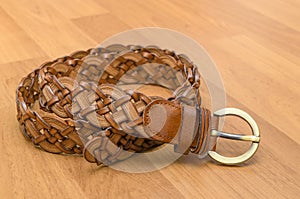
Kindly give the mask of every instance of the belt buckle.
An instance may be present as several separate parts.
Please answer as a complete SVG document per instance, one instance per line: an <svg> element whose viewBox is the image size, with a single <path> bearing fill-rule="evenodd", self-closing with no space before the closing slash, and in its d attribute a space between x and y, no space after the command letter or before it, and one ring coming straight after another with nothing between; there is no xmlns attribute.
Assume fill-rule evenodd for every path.
<svg viewBox="0 0 300 199"><path fill-rule="evenodd" d="M208 155L214 160L222 164L229 165L235 165L240 164L248 160L254 155L258 148L260 140L260 136L259 129L256 123L252 117L247 113L239 109L233 108L225 108L214 112L214 116L218 117L222 117L230 115L239 117L246 121L250 126L252 130L252 135L233 134L220 131L216 129L212 129L210 133L211 133L211 136L218 137L235 140L244 141L250 141L253 143L252 144L248 151L241 155L236 157L226 157L219 154L215 151L208 151Z"/></svg>

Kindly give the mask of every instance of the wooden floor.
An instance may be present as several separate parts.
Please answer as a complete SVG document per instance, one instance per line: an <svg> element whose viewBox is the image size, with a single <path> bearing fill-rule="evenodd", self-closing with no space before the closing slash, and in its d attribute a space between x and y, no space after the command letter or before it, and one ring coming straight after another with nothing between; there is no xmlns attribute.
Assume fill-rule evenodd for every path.
<svg viewBox="0 0 300 199"><path fill-rule="evenodd" d="M157 198L299 198L300 192L300 88L300 1L294 0L234 0L230 1L214 0L165 0L149 1L127 0L84 0L0 0L0 73L1 77L0 90L0 112L1 116L0 139L0 198ZM136 174L126 173L107 168L100 169L78 157L69 157L50 154L40 151L24 140L19 130L16 119L15 100L15 91L20 79L43 62L69 53L75 50L93 47L108 37L125 30L146 26L157 26L176 30L191 37L204 46L216 63L222 76L228 97L226 105L243 109L251 114L260 126L262 139L260 147L254 158L241 167L230 167L217 165L208 159L200 160L195 156L185 156L166 168L150 173ZM227 122L227 130L239 132L242 127L238 122ZM221 149L235 150L226 142Z"/></svg>

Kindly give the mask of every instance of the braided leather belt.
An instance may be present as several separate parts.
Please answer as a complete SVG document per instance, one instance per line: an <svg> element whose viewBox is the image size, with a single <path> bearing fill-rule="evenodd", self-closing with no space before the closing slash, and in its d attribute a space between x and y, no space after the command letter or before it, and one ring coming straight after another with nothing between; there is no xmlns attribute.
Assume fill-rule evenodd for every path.
<svg viewBox="0 0 300 199"><path fill-rule="evenodd" d="M166 143L172 143L176 152L184 154L194 153L203 155L207 154L215 160L224 164L238 164L251 158L257 149L260 138L257 126L253 119L246 113L238 109L228 108L215 112L213 117L208 109L200 107L201 99L199 91L200 81L200 75L196 66L185 55L178 55L171 51L152 46L145 47L135 46L112 45L105 48L98 48L75 52L68 56L60 58L50 62L46 62L23 79L17 89L16 101L18 112L17 116L23 135L36 146L50 153L65 154L83 154L86 160L93 163L108 165L117 161L123 160L134 154L125 152L145 152ZM213 137L221 137L238 140L244 140L253 142L249 151L238 157L224 157L215 152L215 143L208 145L209 140ZM252 129L254 135L238 135L218 131L218 117L229 114L241 117L247 121ZM147 94L147 89L131 89L137 85L158 86L162 89L168 90L171 96L160 96L158 87Z"/></svg>

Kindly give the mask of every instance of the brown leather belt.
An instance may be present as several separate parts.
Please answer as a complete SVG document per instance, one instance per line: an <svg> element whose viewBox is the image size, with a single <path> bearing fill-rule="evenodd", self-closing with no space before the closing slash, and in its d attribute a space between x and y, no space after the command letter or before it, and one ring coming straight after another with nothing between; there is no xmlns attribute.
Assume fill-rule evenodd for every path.
<svg viewBox="0 0 300 199"><path fill-rule="evenodd" d="M123 151L138 152L144 152L166 143L172 143L176 152L185 154L192 153L201 154L208 153L214 159L225 164L235 164L243 162L249 159L257 149L259 140L259 131L253 119L246 113L236 109L225 109L215 113L216 117L212 117L209 110L201 107L201 100L199 91L200 77L197 67L184 55L177 55L171 51L152 46L145 47L135 46L112 45L105 48L97 48L84 51L78 51L70 55L45 63L22 80L17 89L16 101L18 114L17 116L23 135L41 149L52 153L75 154L83 154L86 160L93 163L108 165L130 157ZM209 138L214 136L253 142L250 151L237 158L227 158L216 153L214 144L208 148L207 143ZM210 121L227 114L238 115L246 120L252 127L253 135L249 136L230 134L218 131L217 122ZM145 94L136 90L128 89L128 85L148 84L150 80L150 85L159 85L169 89L174 94L167 99L162 97L157 93Z"/></svg>

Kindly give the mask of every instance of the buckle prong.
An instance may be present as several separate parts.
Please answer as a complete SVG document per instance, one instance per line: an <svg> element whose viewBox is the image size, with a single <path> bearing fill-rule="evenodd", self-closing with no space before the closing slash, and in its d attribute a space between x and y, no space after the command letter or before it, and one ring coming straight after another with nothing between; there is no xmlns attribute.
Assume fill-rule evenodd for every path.
<svg viewBox="0 0 300 199"><path fill-rule="evenodd" d="M214 128L211 132L211 136L219 137L233 140L244 141L249 141L257 143L261 142L260 141L260 137L255 136L251 135L236 134L232 134L220 131L214 130Z"/></svg>
<svg viewBox="0 0 300 199"><path fill-rule="evenodd" d="M258 148L260 140L260 135L258 127L256 123L252 117L250 115L243 111L239 109L233 108L225 108L220 110L219 110L214 113L214 116L219 117L227 116L230 115L237 116L241 118L247 122L250 126L252 130L252 135L233 134L220 131L216 129L212 129L211 132L211 136L218 137L235 140L244 141L249 141L253 142L249 150L245 153L239 156L235 157L226 157L219 154L215 151L208 151L208 155L213 159L218 162L227 165L236 165L244 162L251 158L254 155Z"/></svg>

